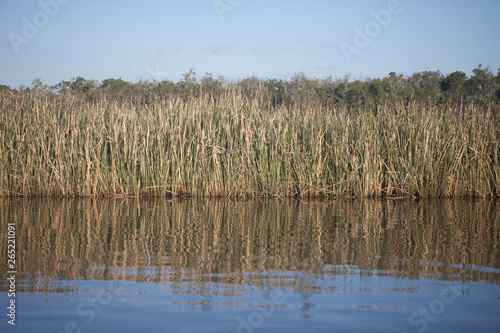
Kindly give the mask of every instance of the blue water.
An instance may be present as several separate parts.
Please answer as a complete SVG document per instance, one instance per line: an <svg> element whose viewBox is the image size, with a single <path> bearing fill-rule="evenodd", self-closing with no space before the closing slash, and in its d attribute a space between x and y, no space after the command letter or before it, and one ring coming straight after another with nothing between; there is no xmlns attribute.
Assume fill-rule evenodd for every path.
<svg viewBox="0 0 500 333"><path fill-rule="evenodd" d="M490 216L483 236L477 225L460 222L453 237L459 237L473 225L476 232L466 236L467 240L481 236L482 242L475 242L449 253L443 253L451 246L436 237L420 238L421 244L405 245L382 235L379 231L369 232L365 223L360 223L361 231L340 233L336 227L322 229L317 239L306 235L316 235L315 224L289 225L289 230L302 235L273 237L271 232L264 238L255 237L250 244L240 237L225 240L214 235L232 237L240 225L230 219L219 227L183 226L178 233L160 232L163 241L143 242L157 237L146 231L134 233L129 229L115 238L102 238L103 247L96 245L100 237L112 231L102 227L91 230L65 224L67 229L51 239L35 241L19 250L18 258L26 263L17 275L16 294L16 326L8 324L6 305L10 299L3 272L0 299L4 314L0 323L0 332L417 332L496 332L500 326L500 268L498 264L497 207L477 212L478 219ZM331 212L326 208L318 214L302 216L308 221L320 219L329 227ZM74 252L59 253L58 246L64 239L73 244ZM279 252L279 239L297 242L286 252ZM27 230L20 224L18 228L18 242L29 239ZM300 207L284 216L285 225L304 208ZM330 256L336 248L333 242L344 242L337 257ZM76 246L78 234L90 244ZM262 217L284 208L273 206ZM407 256L394 256L402 246ZM272 247L254 244L265 239ZM116 213L123 217L130 216L130 210ZM196 214L185 213L187 224ZM185 247L178 251L177 235ZM473 255L488 250L487 258ZM469 255L461 263L455 260L461 255ZM424 228L416 233L432 231ZM220 258L227 258L228 262L221 263ZM379 206L369 206L364 209L375 209ZM265 210L266 206L259 205L258 209ZM485 262L494 263L484 267Z"/></svg>
<svg viewBox="0 0 500 333"><path fill-rule="evenodd" d="M427 332L463 332L494 331L498 329L500 310L500 290L496 284L451 282L424 280L407 281L388 276L380 276L374 271L370 277L363 277L362 272L353 267L348 275L311 275L294 272L264 272L247 276L248 279L279 280L281 284L272 288L218 283L194 284L187 282L163 282L159 283L114 281L59 281L59 287L74 291L63 293L21 293L17 298L16 332L31 332L35 326L41 332L229 332L363 332L418 332L423 329ZM2 332L13 330L3 321L1 325ZM2 301L7 297L2 292Z"/></svg>

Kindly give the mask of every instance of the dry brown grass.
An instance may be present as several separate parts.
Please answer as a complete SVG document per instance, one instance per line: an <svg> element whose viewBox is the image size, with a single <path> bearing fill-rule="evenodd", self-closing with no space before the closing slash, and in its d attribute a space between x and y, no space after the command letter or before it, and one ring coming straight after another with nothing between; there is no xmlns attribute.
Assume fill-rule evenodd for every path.
<svg viewBox="0 0 500 333"><path fill-rule="evenodd" d="M208 98L194 99L188 102L176 99L158 101L150 105L126 104L103 100L89 103L66 96L0 94L0 196L272 196L279 197L354 196L477 197L498 196L500 187L500 121L489 111L469 107L462 110L413 104L406 106L396 104L375 110L368 108L354 109L326 109L312 105L273 109L264 108L256 101L249 101L235 91L216 102Z"/></svg>

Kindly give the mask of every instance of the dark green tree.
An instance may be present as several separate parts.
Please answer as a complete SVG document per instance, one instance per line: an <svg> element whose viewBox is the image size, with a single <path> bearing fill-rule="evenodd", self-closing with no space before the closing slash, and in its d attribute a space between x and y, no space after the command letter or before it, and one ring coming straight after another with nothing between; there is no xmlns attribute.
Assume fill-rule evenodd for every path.
<svg viewBox="0 0 500 333"><path fill-rule="evenodd" d="M129 83L125 81L120 78L120 79L109 78L102 81L101 86L101 88L106 89L113 92L118 92L123 90L131 83Z"/></svg>
<svg viewBox="0 0 500 333"><path fill-rule="evenodd" d="M236 84L238 85L240 89L242 94L248 98L249 100L253 100L258 97L263 95L264 90L263 92L264 83L255 76L254 76L243 79Z"/></svg>
<svg viewBox="0 0 500 333"><path fill-rule="evenodd" d="M465 87L467 76L464 72L457 71L450 74L444 79L442 80L441 84L441 88L447 97L449 102L459 102L463 101L465 92Z"/></svg>
<svg viewBox="0 0 500 333"><path fill-rule="evenodd" d="M478 67L473 70L473 75L465 83L468 99L474 103L487 103L491 101L495 93L494 81L494 77L492 72L489 66L483 67L479 63Z"/></svg>

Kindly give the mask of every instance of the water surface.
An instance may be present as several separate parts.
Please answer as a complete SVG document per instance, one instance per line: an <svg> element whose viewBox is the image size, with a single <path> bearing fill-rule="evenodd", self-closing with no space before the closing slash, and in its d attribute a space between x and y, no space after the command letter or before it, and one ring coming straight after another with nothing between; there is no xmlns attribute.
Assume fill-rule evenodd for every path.
<svg viewBox="0 0 500 333"><path fill-rule="evenodd" d="M485 201L440 200L424 201L394 200L279 201L173 200L117 199L101 200L0 200L1 266L0 302L2 310L0 332L366 332L489 332L498 330L500 323L500 203ZM8 223L14 223L16 230L16 326L9 325L6 306L10 300L7 267L7 245Z"/></svg>

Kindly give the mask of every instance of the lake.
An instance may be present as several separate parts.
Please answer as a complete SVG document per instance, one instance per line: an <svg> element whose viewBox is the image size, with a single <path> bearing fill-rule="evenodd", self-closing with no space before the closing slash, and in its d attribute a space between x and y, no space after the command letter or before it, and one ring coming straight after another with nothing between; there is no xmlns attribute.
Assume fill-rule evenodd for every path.
<svg viewBox="0 0 500 333"><path fill-rule="evenodd" d="M30 199L4 199L0 201L1 265L0 306L0 332L315 332L496 332L500 325L500 202L481 200L372 200L350 199L321 201L267 200L236 201L207 199ZM15 243L15 259L9 258L10 251Z"/></svg>

